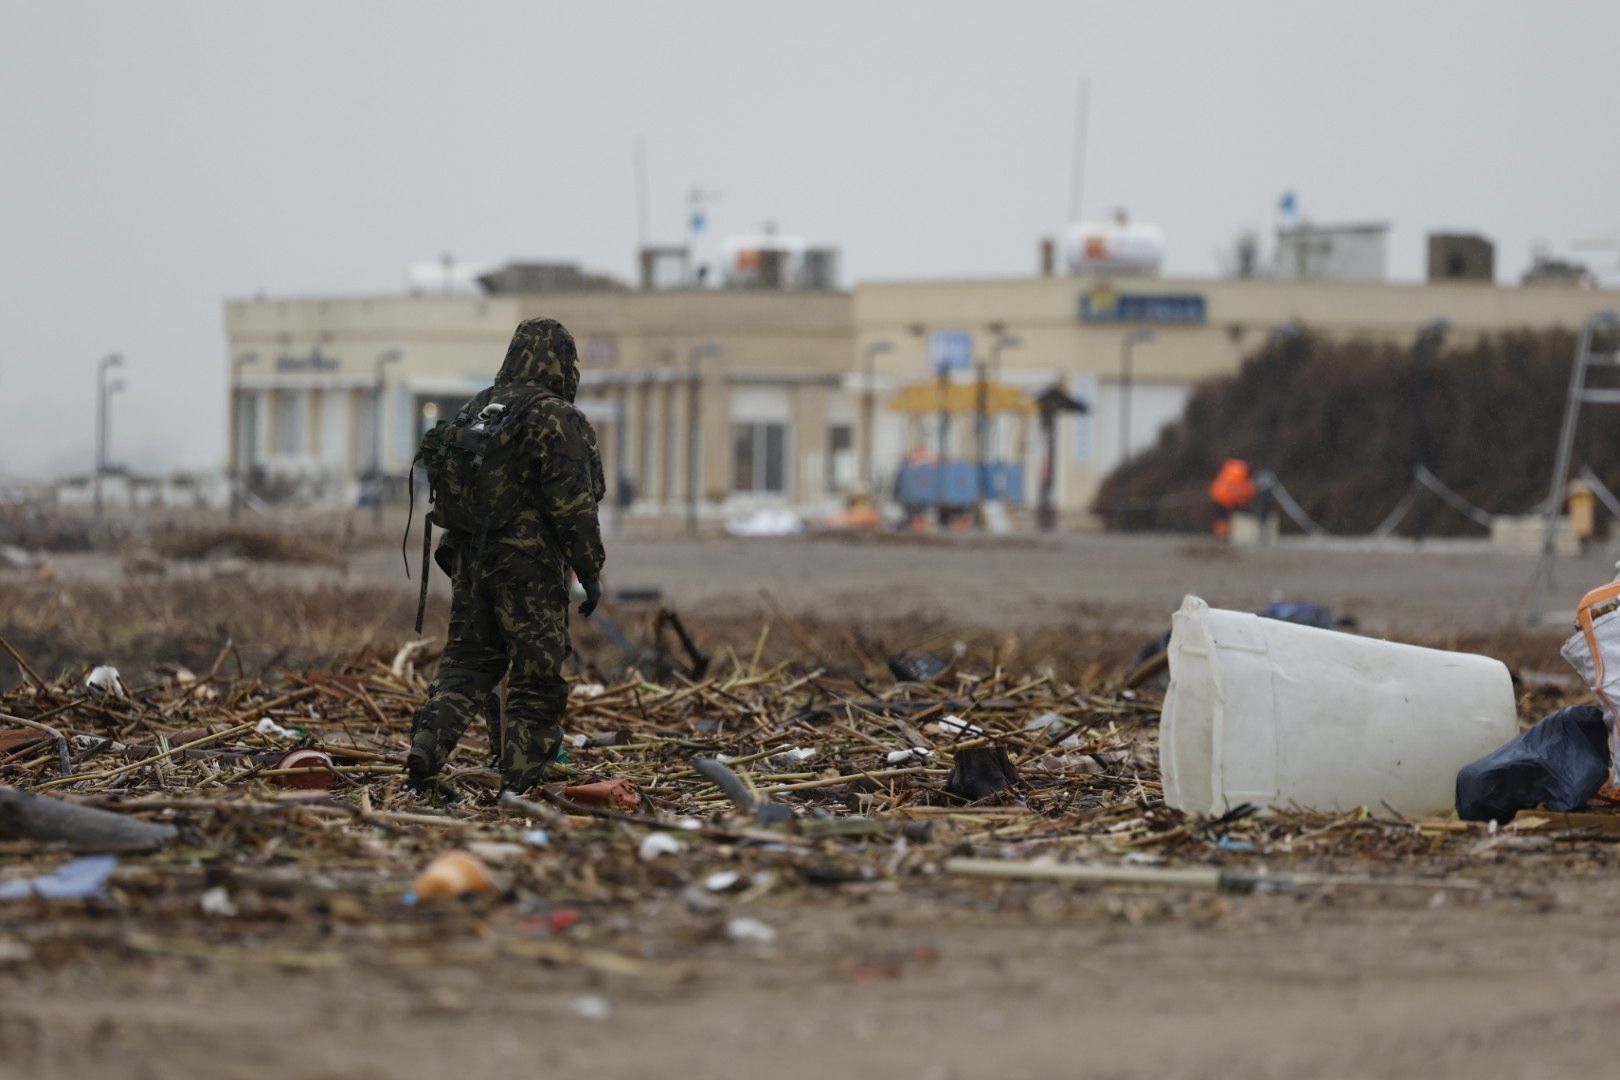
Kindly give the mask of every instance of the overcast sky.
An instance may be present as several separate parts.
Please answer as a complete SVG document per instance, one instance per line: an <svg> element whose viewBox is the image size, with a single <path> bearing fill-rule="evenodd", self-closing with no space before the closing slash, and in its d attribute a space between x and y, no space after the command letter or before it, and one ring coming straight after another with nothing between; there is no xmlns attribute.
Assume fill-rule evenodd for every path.
<svg viewBox="0 0 1620 1080"><path fill-rule="evenodd" d="M1561 251L1580 239L1620 235L1620 148L1610 136L1620 102L1620 4L1516 0L1112 3L959 0L819 2L301 2L0 0L0 476L84 471L91 460L95 360L113 349L127 354L129 391L115 403L114 458L144 469L215 465L223 458L225 373L222 303L229 296L399 292L407 266L450 253L467 262L555 256L630 277L637 230L632 140L646 137L654 239L679 240L690 187L717 189L712 232L753 231L764 221L844 250L844 279L1030 273L1039 236L1059 230L1067 217L1077 78L1091 78L1085 217L1120 207L1165 229L1171 273L1210 274L1239 229L1271 230L1278 194L1291 189L1311 220L1390 220L1392 276L1421 276L1423 234L1434 228L1479 230L1497 241L1499 278L1516 279L1538 239Z"/></svg>

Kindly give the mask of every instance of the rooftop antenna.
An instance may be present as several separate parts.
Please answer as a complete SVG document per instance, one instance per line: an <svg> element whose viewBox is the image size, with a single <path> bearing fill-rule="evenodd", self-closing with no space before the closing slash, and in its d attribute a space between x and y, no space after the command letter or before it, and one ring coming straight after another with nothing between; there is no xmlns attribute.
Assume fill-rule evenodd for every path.
<svg viewBox="0 0 1620 1080"><path fill-rule="evenodd" d="M1071 167L1069 218L1071 223L1080 221L1089 123L1089 77L1081 74L1078 85Z"/></svg>
<svg viewBox="0 0 1620 1080"><path fill-rule="evenodd" d="M648 245L650 236L650 206L648 182L648 175L644 137L639 135L634 140L633 152L635 179L637 194L638 232L639 247L644 248Z"/></svg>

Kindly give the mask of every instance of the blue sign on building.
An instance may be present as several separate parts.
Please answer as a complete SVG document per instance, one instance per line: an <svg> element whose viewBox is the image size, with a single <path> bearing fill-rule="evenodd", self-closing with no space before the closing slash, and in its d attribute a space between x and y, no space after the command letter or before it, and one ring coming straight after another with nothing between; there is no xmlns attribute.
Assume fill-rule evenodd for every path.
<svg viewBox="0 0 1620 1080"><path fill-rule="evenodd" d="M973 335L967 331L934 331L929 340L929 370L936 375L960 371L971 371L973 366Z"/></svg>
<svg viewBox="0 0 1620 1080"><path fill-rule="evenodd" d="M1081 295L1079 316L1083 322L1170 324L1201 324L1207 320L1205 297L1199 294L1138 294L1118 293L1106 284Z"/></svg>

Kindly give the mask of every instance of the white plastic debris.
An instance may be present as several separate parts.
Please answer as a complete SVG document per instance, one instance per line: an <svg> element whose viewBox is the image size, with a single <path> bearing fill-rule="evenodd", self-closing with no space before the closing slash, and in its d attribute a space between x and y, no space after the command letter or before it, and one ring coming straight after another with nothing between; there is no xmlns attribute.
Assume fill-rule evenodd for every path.
<svg viewBox="0 0 1620 1080"><path fill-rule="evenodd" d="M679 854L687 851L687 844L669 833L653 832L644 837L638 849L639 857L646 862L667 854Z"/></svg>
<svg viewBox="0 0 1620 1080"><path fill-rule="evenodd" d="M602 696L607 688L601 683L577 683L570 689L570 696L574 698L591 699Z"/></svg>
<svg viewBox="0 0 1620 1080"><path fill-rule="evenodd" d="M610 1003L606 999L596 995L586 995L575 998L572 1003L573 1012L581 1018L593 1022L604 1022L611 1017L612 1009Z"/></svg>
<svg viewBox="0 0 1620 1080"><path fill-rule="evenodd" d="M924 761L933 756L934 752L930 749L917 747L892 751L887 754L885 759L888 764L895 765L910 762Z"/></svg>
<svg viewBox="0 0 1620 1080"><path fill-rule="evenodd" d="M730 536L747 537L763 537L797 535L805 530L803 519L793 512L784 508L762 508L749 514L734 516L727 520L726 531Z"/></svg>
<svg viewBox="0 0 1620 1080"><path fill-rule="evenodd" d="M577 733L567 737L567 742L570 747L577 749L582 749L589 746L589 736Z"/></svg>
<svg viewBox="0 0 1620 1080"><path fill-rule="evenodd" d="M742 880L742 875L736 871L718 871L707 876L704 881L704 887L711 892L725 892L737 886Z"/></svg>
<svg viewBox="0 0 1620 1080"><path fill-rule="evenodd" d="M294 737L294 733L275 722L272 718L265 717L260 719L255 729L258 734L278 738L287 738Z"/></svg>
<svg viewBox="0 0 1620 1080"><path fill-rule="evenodd" d="M815 759L819 752L812 748L797 747L772 755L767 761L773 766L784 765L798 765L807 763Z"/></svg>
<svg viewBox="0 0 1620 1080"><path fill-rule="evenodd" d="M1032 719L1025 724L1023 730L1030 732L1045 732L1049 734L1056 734L1064 730L1069 726L1069 722L1059 714L1051 711L1047 711Z"/></svg>
<svg viewBox="0 0 1620 1080"><path fill-rule="evenodd" d="M760 920L749 916L736 916L727 921L726 930L729 939L735 942L769 945L776 940L777 934L774 928Z"/></svg>
<svg viewBox="0 0 1620 1080"><path fill-rule="evenodd" d="M935 726L943 733L965 737L975 737L983 734L983 730L959 716L952 714L941 718Z"/></svg>
<svg viewBox="0 0 1620 1080"><path fill-rule="evenodd" d="M199 908L204 915L215 917L231 917L237 915L237 909L228 892L224 886L215 886L205 891L199 899Z"/></svg>
<svg viewBox="0 0 1620 1080"><path fill-rule="evenodd" d="M87 689L94 695L122 698L127 696L118 668L108 665L101 665L93 669L86 678L85 683Z"/></svg>
<svg viewBox="0 0 1620 1080"><path fill-rule="evenodd" d="M696 831L702 829L703 823L701 820L693 817L684 817L672 822L675 828L685 831Z"/></svg>

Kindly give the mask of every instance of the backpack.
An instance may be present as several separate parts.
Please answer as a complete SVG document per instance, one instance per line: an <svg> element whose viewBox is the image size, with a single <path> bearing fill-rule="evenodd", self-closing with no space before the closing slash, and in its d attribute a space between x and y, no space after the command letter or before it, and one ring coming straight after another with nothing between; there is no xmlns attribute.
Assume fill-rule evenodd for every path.
<svg viewBox="0 0 1620 1080"><path fill-rule="evenodd" d="M420 461L427 476L430 508L424 519L422 574L415 630L421 631L425 610L431 552L431 532L434 525L472 539L474 552L481 548L490 531L502 527L515 517L524 504L508 495L524 467L517 452L520 419L538 393L532 389L496 387L470 400L450 421L441 421L423 435L411 469ZM414 504L408 513L406 540L414 513ZM414 482L409 489L414 503Z"/></svg>

